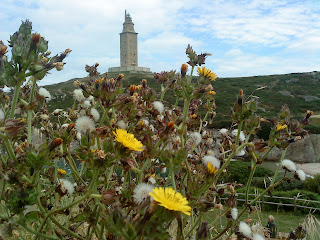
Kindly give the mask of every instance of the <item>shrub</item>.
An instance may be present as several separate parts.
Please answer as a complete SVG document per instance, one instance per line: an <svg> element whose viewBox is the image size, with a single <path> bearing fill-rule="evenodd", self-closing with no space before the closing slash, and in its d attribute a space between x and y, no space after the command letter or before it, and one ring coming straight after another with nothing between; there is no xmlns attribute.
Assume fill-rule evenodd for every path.
<svg viewBox="0 0 320 240"><path fill-rule="evenodd" d="M320 174L318 174L313 177L315 178L313 178L310 177L306 179L304 183L306 190L316 193L320 194Z"/></svg>
<svg viewBox="0 0 320 240"><path fill-rule="evenodd" d="M228 181L232 180L242 184L247 184L248 179L250 174L250 169L251 163L247 162L238 161L234 161L229 164L228 168L228 172L225 177L225 180ZM258 165L255 171L254 176L255 177L264 177L273 176L273 171L266 168Z"/></svg>

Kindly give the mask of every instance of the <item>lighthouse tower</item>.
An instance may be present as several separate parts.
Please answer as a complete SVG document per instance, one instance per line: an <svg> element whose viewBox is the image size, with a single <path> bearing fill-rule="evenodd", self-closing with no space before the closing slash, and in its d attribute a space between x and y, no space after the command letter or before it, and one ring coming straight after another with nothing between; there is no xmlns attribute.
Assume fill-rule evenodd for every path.
<svg viewBox="0 0 320 240"><path fill-rule="evenodd" d="M108 69L108 72L113 73L119 72L119 73L123 72L138 73L151 73L150 69L145 67L138 67L138 41L137 37L138 33L135 32L134 28L134 24L130 15L126 10L125 13L125 20L123 24L123 29L121 33L120 34L120 67L113 67Z"/></svg>
<svg viewBox="0 0 320 240"><path fill-rule="evenodd" d="M138 57L137 38L137 34L134 29L134 25L131 18L130 14L125 12L125 21L123 24L123 30L121 34L120 32L120 62L121 62L120 66L123 67L134 66L138 66Z"/></svg>

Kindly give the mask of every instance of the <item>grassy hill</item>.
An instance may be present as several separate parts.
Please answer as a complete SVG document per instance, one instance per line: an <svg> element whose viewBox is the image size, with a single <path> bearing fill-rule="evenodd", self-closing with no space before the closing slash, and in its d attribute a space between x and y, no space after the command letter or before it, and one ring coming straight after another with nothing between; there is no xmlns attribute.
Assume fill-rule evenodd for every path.
<svg viewBox="0 0 320 240"><path fill-rule="evenodd" d="M230 108L236 100L238 92L240 88L244 90L245 96L253 95L259 97L259 113L265 117L277 116L282 105L287 104L295 118L299 119L304 115L307 110L312 110L316 113L320 113L320 72L315 71L306 73L295 73L279 75L227 78L219 78L212 84L216 93L217 116L215 120L214 125L218 127L226 126L230 125ZM89 78L82 78L80 79L73 79L66 82L50 85L45 87L51 92L54 100L50 102L50 109L61 108L66 108L72 106L73 101L72 92L75 88L72 83L76 80L85 81ZM152 87L158 92L160 92L160 86L153 77L153 75L127 74L123 81L125 87L131 84L140 84L142 78L148 79L148 85ZM310 131L320 133L320 121L314 118L311 122ZM168 91L167 101L171 101L173 98ZM264 89L255 90L262 87Z"/></svg>

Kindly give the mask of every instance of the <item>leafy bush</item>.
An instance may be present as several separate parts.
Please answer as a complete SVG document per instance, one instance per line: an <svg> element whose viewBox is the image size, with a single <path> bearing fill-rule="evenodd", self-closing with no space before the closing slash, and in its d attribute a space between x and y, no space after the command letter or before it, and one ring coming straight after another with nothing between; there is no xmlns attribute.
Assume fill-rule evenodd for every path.
<svg viewBox="0 0 320 240"><path fill-rule="evenodd" d="M296 179L292 179L289 181L283 181L278 185L276 189L279 191L290 191L296 189L304 189L305 187L305 183ZM259 188L264 188L270 184L270 180L263 177L255 177L252 179L251 186ZM281 179L277 178L275 179L279 180Z"/></svg>
<svg viewBox="0 0 320 240"><path fill-rule="evenodd" d="M232 179L233 181L237 181L237 183L246 184L247 184L249 177L250 173L250 169L251 163L247 162L238 161L234 161L229 164L228 168L228 172L225 177L226 181L230 181ZM258 165L255 171L254 176L255 177L264 177L273 176L274 172L273 171L259 165Z"/></svg>
<svg viewBox="0 0 320 240"><path fill-rule="evenodd" d="M272 193L271 197L266 197L264 199L265 202L271 202L285 204L293 204L293 200L289 199L284 199L274 198L277 197L281 197L290 198L297 197L298 195L298 199L303 199L309 200L320 201L320 195L316 194L316 193L305 190L301 190L295 189L294 190L288 191L277 191L279 190L272 191ZM286 211L293 211L293 206L278 205L270 204L265 204L265 209L268 210L278 210L279 208ZM304 201L300 201L298 200L296 203L297 205L306 206L317 208L320 208L320 203L313 203ZM265 189L250 187L249 193L252 194L256 194L257 192L261 193ZM307 213L310 212L310 209L302 208L296 208L301 212ZM241 188L236 191L239 193L245 193L246 189L245 188ZM238 197L239 199L243 199L246 197L243 195L239 195ZM239 201L239 203L241 206L243 202ZM252 196L248 199L253 199L254 197ZM267 195L269 194L264 194Z"/></svg>
<svg viewBox="0 0 320 240"><path fill-rule="evenodd" d="M320 194L320 174L318 174L314 176L314 178L309 177L309 178L306 179L304 183L305 187L306 190L316 193Z"/></svg>

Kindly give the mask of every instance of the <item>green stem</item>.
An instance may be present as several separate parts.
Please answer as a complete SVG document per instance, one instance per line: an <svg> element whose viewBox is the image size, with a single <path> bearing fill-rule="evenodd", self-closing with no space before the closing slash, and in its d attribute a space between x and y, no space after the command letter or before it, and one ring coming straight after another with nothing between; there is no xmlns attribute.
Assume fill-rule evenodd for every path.
<svg viewBox="0 0 320 240"><path fill-rule="evenodd" d="M200 120L200 124L199 131L197 132L201 133L202 128L203 124L203 122L205 122L209 114L209 111L207 111L205 116L203 120Z"/></svg>
<svg viewBox="0 0 320 240"><path fill-rule="evenodd" d="M32 132L32 125L33 111L34 110L30 109L28 109L28 113L27 111L28 117L28 126L27 130L28 135L27 140L28 144L31 144ZM30 108L31 104L32 106L33 97L34 99L34 93L36 84L36 80L33 76L31 77L32 85L29 101L29 108Z"/></svg>
<svg viewBox="0 0 320 240"><path fill-rule="evenodd" d="M10 114L10 118L13 118L14 116L15 109L18 101L19 91L20 93L20 88L22 81L20 81L22 80L18 81L15 87L13 100L12 102Z"/></svg>
<svg viewBox="0 0 320 240"><path fill-rule="evenodd" d="M8 137L5 135L0 133L0 136L3 140L7 150L9 157L17 163L18 163L18 161L14 153L12 146L9 141Z"/></svg>
<svg viewBox="0 0 320 240"><path fill-rule="evenodd" d="M198 225L202 218L204 214L204 212L202 212L199 217L195 223L191 228L187 234L185 235L185 239L189 238L188 237L193 231L196 226L198 226Z"/></svg>
<svg viewBox="0 0 320 240"><path fill-rule="evenodd" d="M257 159L255 153L251 152L251 154L254 160L255 161L252 169L251 170L249 178L247 183L245 195L245 202L247 205L248 201L248 198L249 190L251 183L252 179L254 175L255 170L257 166Z"/></svg>
<svg viewBox="0 0 320 240"><path fill-rule="evenodd" d="M285 156L287 149L287 147L283 152L281 156L281 158L278 166L275 173L273 178L270 184L271 185L275 182L276 176L277 176L282 164L282 162Z"/></svg>
<svg viewBox="0 0 320 240"><path fill-rule="evenodd" d="M36 237L40 237L46 239L58 240L60 239L52 236L48 236L50 235L40 233L32 229L27 226L26 226L25 222L21 223L19 225L29 232L36 235Z"/></svg>
<svg viewBox="0 0 320 240"><path fill-rule="evenodd" d="M170 159L170 170L169 168L171 178L172 186L175 191L177 191L175 181L174 167L173 164L172 159Z"/></svg>
<svg viewBox="0 0 320 240"><path fill-rule="evenodd" d="M235 145L238 146L239 142L240 134L242 129L243 121L240 121L238 127L238 131Z"/></svg>

